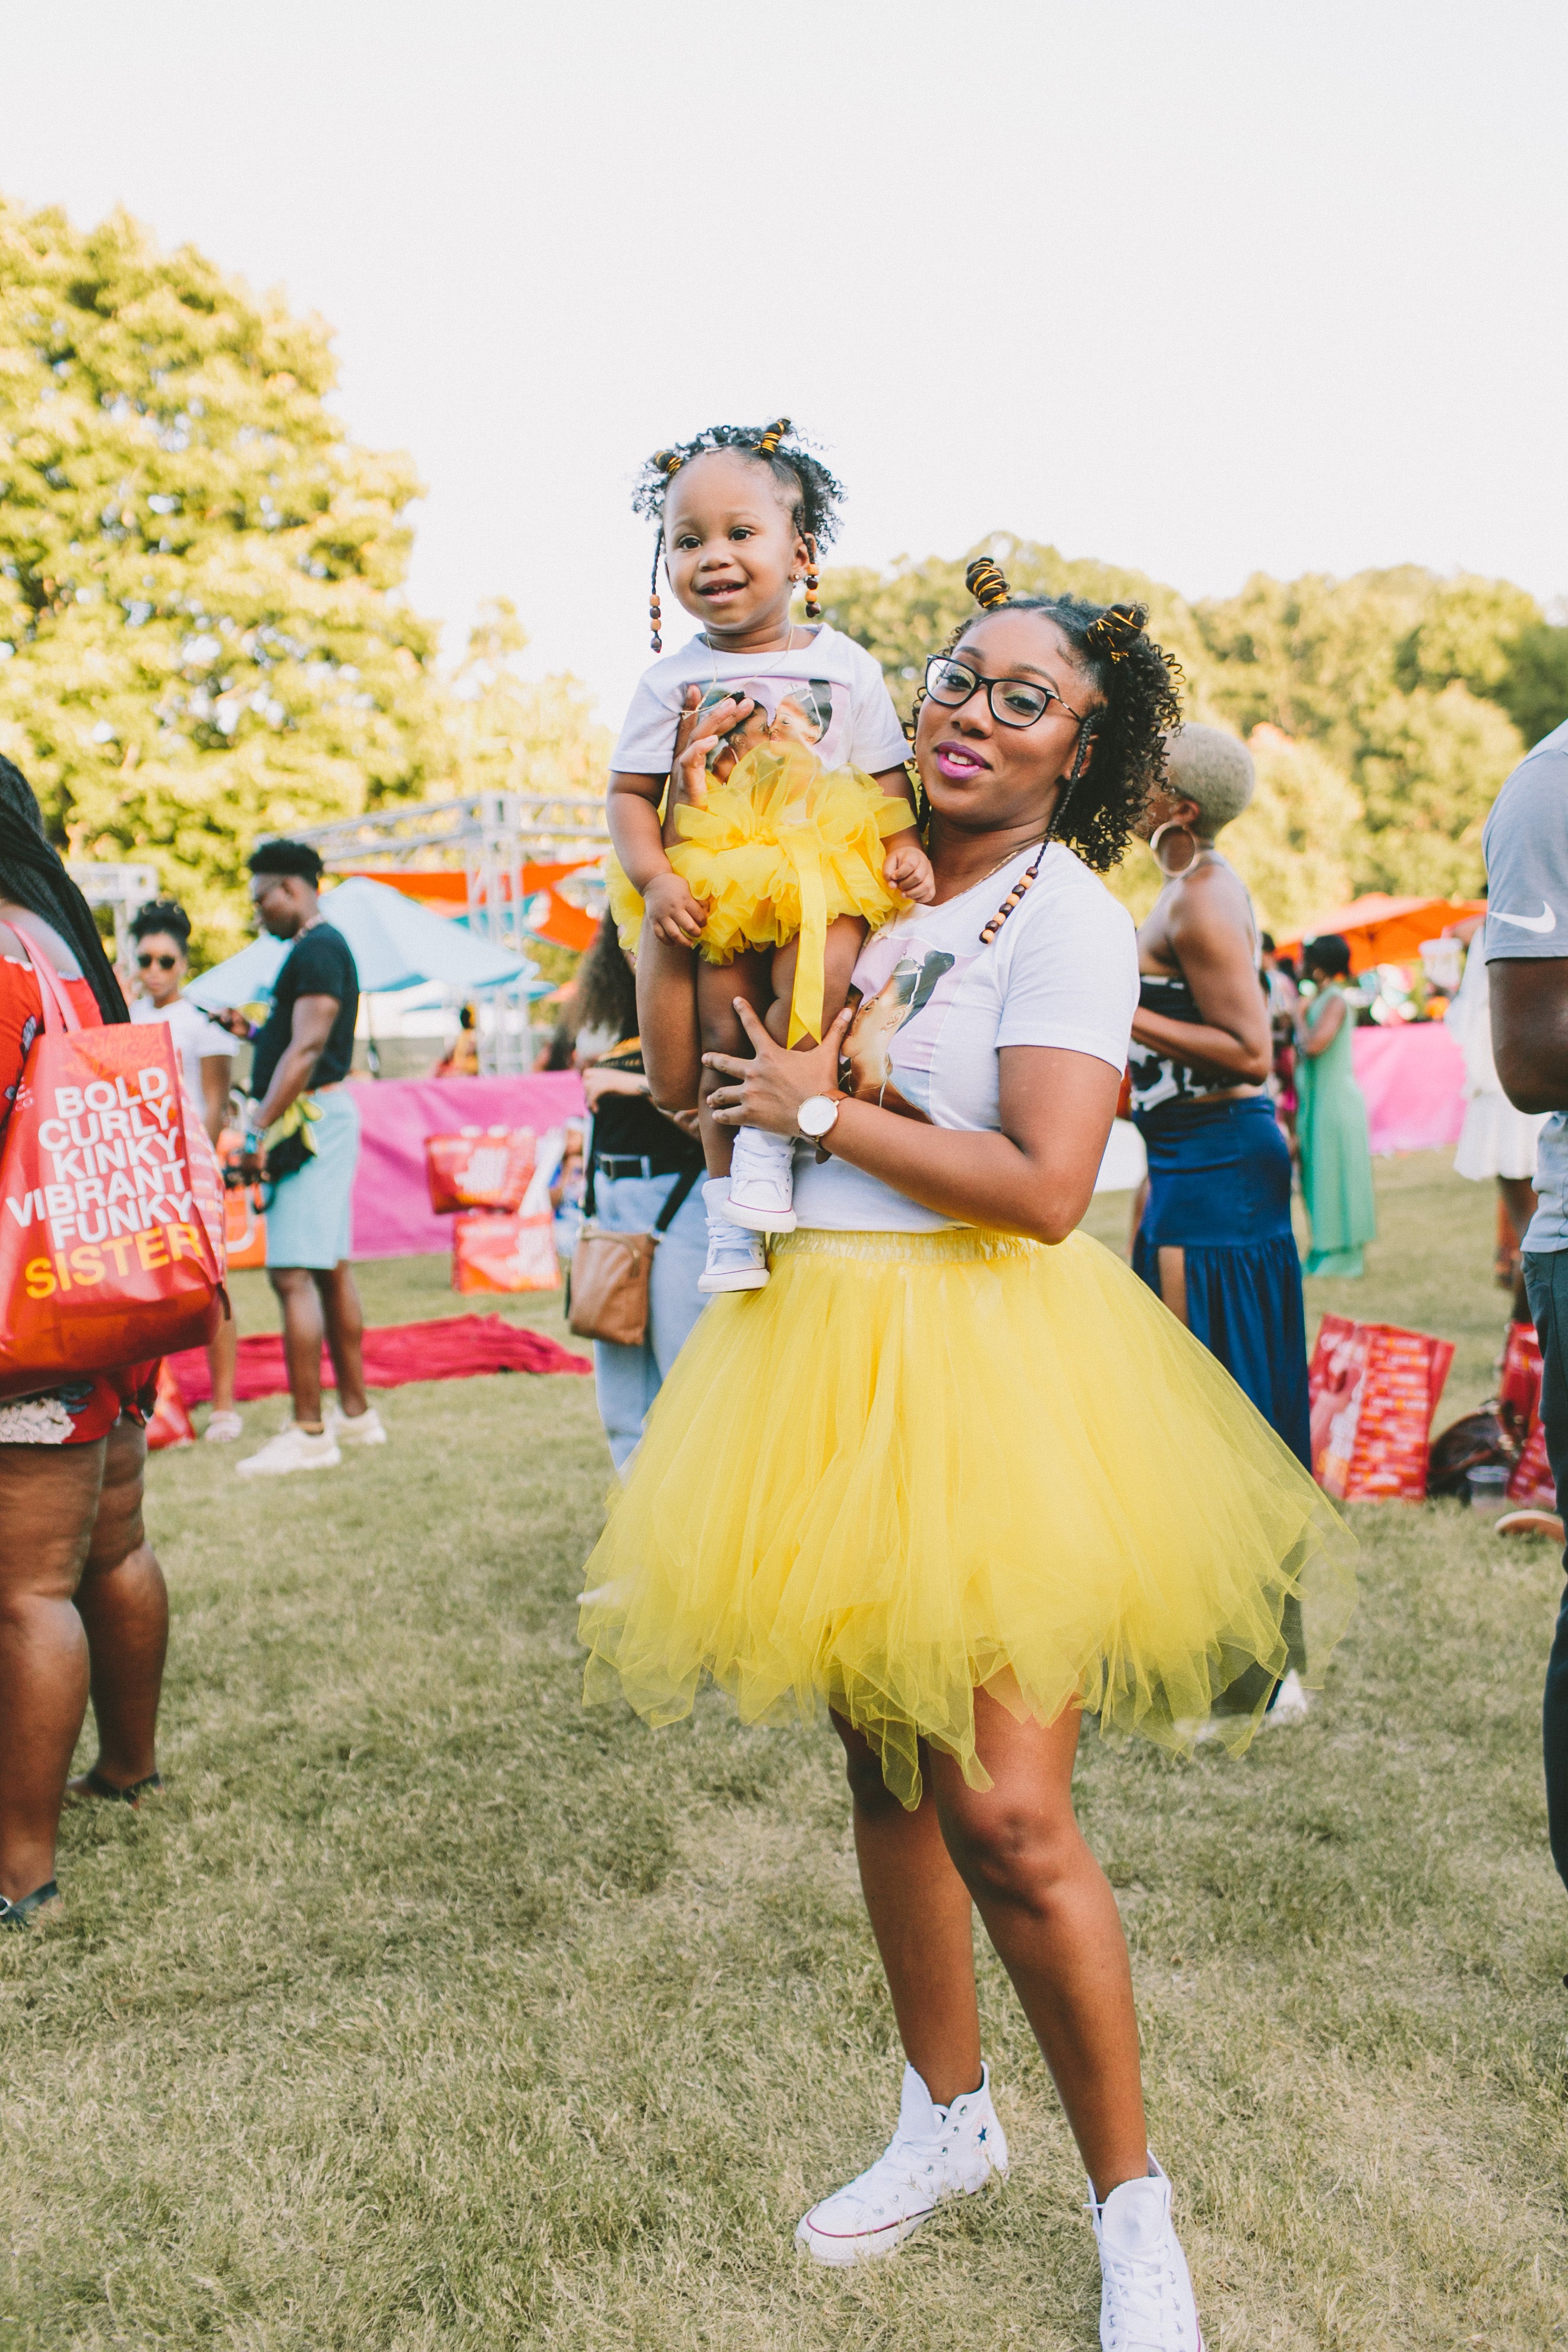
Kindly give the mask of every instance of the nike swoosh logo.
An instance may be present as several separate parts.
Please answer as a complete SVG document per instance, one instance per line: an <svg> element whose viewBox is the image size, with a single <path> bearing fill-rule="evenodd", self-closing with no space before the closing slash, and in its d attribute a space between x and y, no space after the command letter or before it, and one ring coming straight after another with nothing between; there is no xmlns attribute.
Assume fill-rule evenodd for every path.
<svg viewBox="0 0 1568 2352"><path fill-rule="evenodd" d="M1543 934L1551 932L1555 929L1557 920L1555 910L1544 903L1541 916L1530 916L1508 913L1495 908L1489 909L1489 916L1494 919L1513 925L1531 932Z"/></svg>

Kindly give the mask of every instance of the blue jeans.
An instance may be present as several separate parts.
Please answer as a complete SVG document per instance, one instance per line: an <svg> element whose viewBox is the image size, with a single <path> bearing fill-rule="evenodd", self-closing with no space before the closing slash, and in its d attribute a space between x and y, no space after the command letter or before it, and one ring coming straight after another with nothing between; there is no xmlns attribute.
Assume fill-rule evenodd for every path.
<svg viewBox="0 0 1568 2352"><path fill-rule="evenodd" d="M1526 1254L1522 1260L1529 1300L1542 1350L1543 1373L1541 1412L1549 1459L1555 1482L1559 1514L1568 1503L1568 1252ZM1568 1594L1566 1591L1560 1610L1547 1669L1542 1712L1543 1749L1551 1849L1560 1875L1568 1885Z"/></svg>
<svg viewBox="0 0 1568 2352"><path fill-rule="evenodd" d="M706 1259L706 1222L700 1180L684 1202L655 1251L650 1276L648 1324L643 1345L635 1348L595 1339L594 1346L598 1406L616 1469L623 1471L642 1433L646 1417L676 1357L707 1302L695 1287ZM678 1176L595 1178L595 1217L607 1231L650 1232Z"/></svg>

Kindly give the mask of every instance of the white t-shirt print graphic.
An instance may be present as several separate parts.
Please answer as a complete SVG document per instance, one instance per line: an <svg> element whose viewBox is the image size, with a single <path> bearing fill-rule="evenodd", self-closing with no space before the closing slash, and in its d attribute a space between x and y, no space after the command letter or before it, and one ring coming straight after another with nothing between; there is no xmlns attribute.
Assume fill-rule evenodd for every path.
<svg viewBox="0 0 1568 2352"><path fill-rule="evenodd" d="M913 936L891 936L887 929L871 939L857 963L852 1000L859 1002L840 1052L838 1084L844 1092L931 1124L930 1079L938 1039L959 982L975 957L962 957ZM895 1041L900 1051L896 1076L893 1059Z"/></svg>
<svg viewBox="0 0 1568 2352"><path fill-rule="evenodd" d="M1000 1129L1000 1049L1016 1044L1058 1047L1090 1055L1120 1071L1125 1066L1139 989L1135 937L1131 916L1070 850L1058 843L1046 853L1035 885L987 947L978 935L1035 856L1028 848L963 896L939 906L914 908L870 936L857 961L852 986L859 1001L841 1056L839 1083L845 1091L933 1125L984 1133ZM795 1174L796 1219L802 1227L842 1231L931 1231L953 1223L839 1160L818 1163L811 1148L797 1148Z"/></svg>
<svg viewBox="0 0 1568 2352"><path fill-rule="evenodd" d="M749 698L757 707L727 740L736 758L763 740L802 743L813 750L829 773L849 765L874 775L905 764L910 749L879 664L861 646L827 625L795 631L800 641L787 650L738 655L714 651L700 637L651 665L638 682L610 763L616 772L667 775L688 687L697 684L706 703L731 695ZM721 773L723 754L709 763Z"/></svg>

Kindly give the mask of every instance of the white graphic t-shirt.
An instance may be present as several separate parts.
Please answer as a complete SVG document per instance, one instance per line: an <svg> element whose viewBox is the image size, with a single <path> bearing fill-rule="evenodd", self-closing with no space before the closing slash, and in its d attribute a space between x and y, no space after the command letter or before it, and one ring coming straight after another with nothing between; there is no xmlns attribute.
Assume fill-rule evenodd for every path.
<svg viewBox="0 0 1568 2352"><path fill-rule="evenodd" d="M687 690L693 682L703 689L702 707L731 696L749 698L756 707L710 756L709 766L721 781L741 757L762 742L799 742L814 750L828 772L851 765L871 775L903 765L910 750L879 664L859 644L825 624L811 632L796 627L793 649L751 655L712 651L700 636L653 664L639 681L610 763L615 772L667 776Z"/></svg>
<svg viewBox="0 0 1568 2352"><path fill-rule="evenodd" d="M1123 1070L1140 986L1131 916L1068 848L1058 843L1046 853L1037 881L988 948L978 934L1033 859L1029 848L966 893L938 907L916 907L870 936L852 976L858 1009L842 1050L839 1082L845 1091L939 1127L980 1131L999 1129L999 1051L1007 1045L1059 1047L1089 1055ZM851 1231L930 1231L955 1223L835 1158L818 1164L813 1146L801 1144L795 1153L795 1205L801 1227Z"/></svg>
<svg viewBox="0 0 1568 2352"><path fill-rule="evenodd" d="M156 1007L150 999L138 997L130 1006L132 1022L139 1024L163 1023L170 1027L182 1065L186 1088L198 1117L205 1114L201 1066L203 1058L233 1057L237 1050L236 1040L183 996L174 998L167 1007Z"/></svg>

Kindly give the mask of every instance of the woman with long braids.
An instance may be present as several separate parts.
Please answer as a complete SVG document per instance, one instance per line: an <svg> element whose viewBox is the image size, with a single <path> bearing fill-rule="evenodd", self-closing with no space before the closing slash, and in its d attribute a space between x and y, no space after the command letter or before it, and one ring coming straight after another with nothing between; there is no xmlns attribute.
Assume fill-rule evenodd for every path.
<svg viewBox="0 0 1568 2352"><path fill-rule="evenodd" d="M168 1625L167 1591L142 1524L146 1366L96 1376L75 1386L0 1402L0 1927L20 1927L56 1896L55 1843L69 1765L90 1692L100 1738L97 1761L72 1787L79 1795L132 1803L160 1785L153 1749ZM28 950L47 956L85 1027L126 1021L127 1010L87 903L45 836L37 802L18 769L0 757L0 1144L43 1007Z"/></svg>
<svg viewBox="0 0 1568 2352"><path fill-rule="evenodd" d="M754 1721L828 1708L846 1752L862 1885L907 2060L896 2132L880 2159L804 2216L796 2238L816 2261L837 2264L893 2251L942 2200L980 2189L1007 2161L982 2052L970 1932L974 1902L1046 2054L1087 2168L1103 2280L1101 2343L1129 2352L1198 2352L1198 2326L1164 2175L1148 2150L1129 1958L1112 1894L1075 1824L1070 1779L1083 1715L1179 1748L1247 1663L1280 1669L1287 1601L1302 1601L1319 1668L1352 1598L1346 1537L1310 1478L1214 1360L1120 1260L1079 1232L1112 1119L1139 988L1131 921L1095 877L1125 848L1177 714L1171 667L1133 608L1012 596L994 564L970 570L983 609L929 665L913 741L928 801L935 898L875 933L859 955L850 1003L817 1051L785 1053L746 1008L753 1059L720 1054L714 1117L797 1139L796 1231L775 1247L768 1288L715 1301L671 1372L590 1568L582 1620L590 1693L616 1687L654 1724L683 1716L706 1674ZM697 1073L689 1012L673 999L642 1036L655 1089L671 1107L693 1099ZM1253 1720L1224 1727L1239 1747Z"/></svg>

